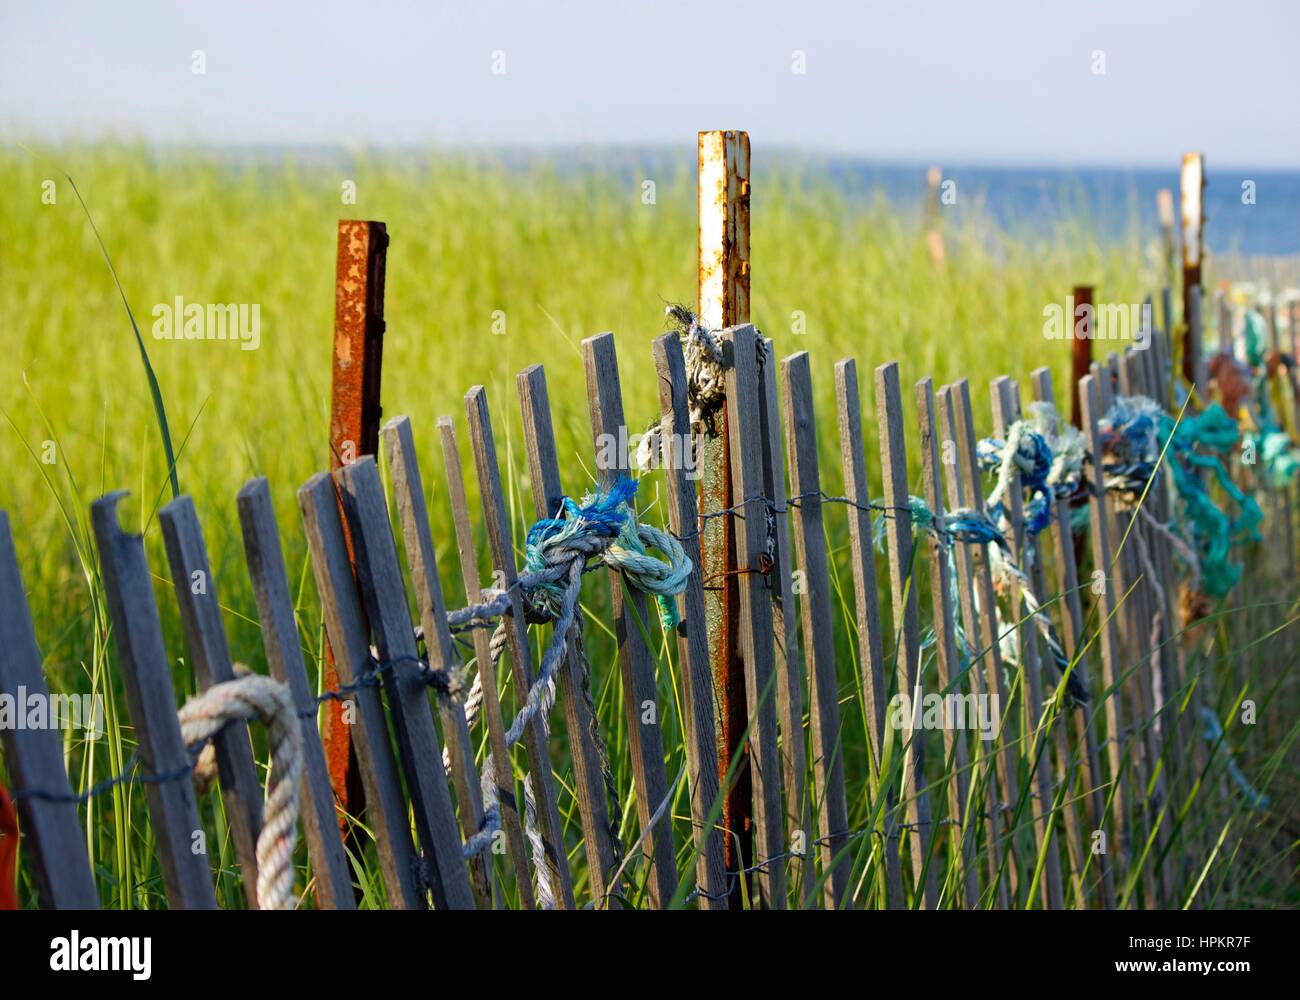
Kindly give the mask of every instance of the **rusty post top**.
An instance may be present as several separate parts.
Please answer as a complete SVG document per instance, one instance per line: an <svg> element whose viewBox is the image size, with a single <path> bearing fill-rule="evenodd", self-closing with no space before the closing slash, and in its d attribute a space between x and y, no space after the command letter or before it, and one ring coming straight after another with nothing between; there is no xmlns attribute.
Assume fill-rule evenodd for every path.
<svg viewBox="0 0 1300 1000"><path fill-rule="evenodd" d="M338 223L330 439L332 467L336 468L366 454L376 453L381 412L380 397L386 255L389 239L384 223L375 221L343 220Z"/></svg>
<svg viewBox="0 0 1300 1000"><path fill-rule="evenodd" d="M746 322L749 318L750 147L748 132L729 131L701 131L698 136L698 204L699 314L706 327L716 330Z"/></svg>

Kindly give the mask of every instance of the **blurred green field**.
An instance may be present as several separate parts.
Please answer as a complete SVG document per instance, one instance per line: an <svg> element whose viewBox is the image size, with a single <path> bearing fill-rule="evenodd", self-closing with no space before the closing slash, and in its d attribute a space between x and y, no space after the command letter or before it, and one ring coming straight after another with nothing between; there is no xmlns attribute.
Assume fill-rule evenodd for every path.
<svg viewBox="0 0 1300 1000"><path fill-rule="evenodd" d="M269 477L299 598L304 644L317 654L322 634L295 499L296 488L326 465L336 219L383 219L389 232L383 383L384 417L407 414L413 421L449 605L463 602L433 420L453 414L467 453L462 395L474 383L488 388L517 542L532 518L513 377L529 363L545 362L566 491L578 495L592 483L592 457L580 339L608 329L616 334L626 413L637 431L659 414L649 341L662 330L665 301L695 301L695 163L656 177L656 204L644 205L639 172L572 170L546 163L521 166L462 156L355 157L344 164L234 159L195 152L162 154L131 144L0 151L4 206L0 218L0 402L9 425L0 428L0 507L9 511L48 675L55 689L111 694L109 739L69 749L74 785L82 787L115 771L132 747L88 531L89 501L109 489L131 489L127 518L144 530L180 694L193 690L155 513L170 496L155 417L130 325L85 216L61 169L73 177L108 247L157 373L177 451L179 486L197 502L236 660L265 669L235 511L234 494L250 476ZM900 360L905 389L921 376L970 379L981 433L990 430L988 381L1003 373L1023 380L1038 365L1051 365L1063 396L1069 346L1042 337L1042 309L1080 283L1093 283L1105 301L1138 301L1160 285L1155 255L1136 239L1101 248L1082 219L1048 236L1002 233L972 203L946 220L947 266L935 268L923 243L919 214L847 192L794 163L756 173L752 198L752 319L776 344L777 355L811 351L826 488L841 492L833 403L833 364L848 355L860 361L873 496L879 488L870 371L885 360ZM83 813L105 905L154 908L164 901L141 792L136 786L96 799ZM233 343L155 341L150 335L152 307L181 296L188 302L259 304L260 347L246 352ZM605 584L592 578L584 589L595 690L621 789L631 785ZM851 819L869 816L855 637L843 606L836 628ZM1225 882L1207 881L1217 903L1294 901L1294 888L1268 834ZM683 766L675 645L660 661L670 778ZM586 861L561 730L553 742L579 895ZM205 804L220 847L219 900L233 908L243 902L218 802ZM841 511L829 510L827 532L848 612L853 607ZM1243 761L1265 762L1295 741L1291 710L1269 744L1245 748ZM1225 658L1262 620L1222 627ZM689 841L689 808L682 793L673 805L678 845ZM659 524L657 473L641 491L647 518ZM635 807L624 801L624 845L635 839ZM356 205L341 202L343 182L355 181ZM42 463L45 441L55 441L56 464ZM368 884L374 859L361 857L359 875ZM55 204L42 201L45 180L54 181ZM20 892L34 901L29 872L23 872ZM854 872L879 868L864 854ZM1263 670L1273 654L1253 646Z"/></svg>

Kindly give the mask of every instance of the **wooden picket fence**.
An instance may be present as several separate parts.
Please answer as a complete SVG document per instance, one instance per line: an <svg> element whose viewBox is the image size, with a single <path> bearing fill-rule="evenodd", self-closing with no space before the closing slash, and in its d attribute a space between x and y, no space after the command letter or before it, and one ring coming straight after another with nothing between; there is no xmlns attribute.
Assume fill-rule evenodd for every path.
<svg viewBox="0 0 1300 1000"><path fill-rule="evenodd" d="M733 515L744 611L739 638L752 692L749 749L759 859L750 875L756 901L841 907L852 896L846 782L861 781L886 798L876 832L903 848L885 851L889 905L936 905L938 884L957 866L965 906L1009 905L1002 864L1028 879L1038 867L1042 906L1117 906L1116 871L1150 839L1153 864L1144 867L1146 905L1176 905L1173 868L1185 861L1161 850L1172 825L1164 814L1205 770L1205 744L1169 705L1196 693L1181 655L1172 551L1154 532L1144 539L1158 573L1144 573L1131 540L1148 529L1097 491L1091 495L1090 556L1106 585L1081 587L1067 505L1059 504L1046 552L1020 531L1008 540L1039 594L1061 595L1049 610L1077 670L1094 678L1090 704L1045 714L1061 678L1043 667L1033 618L1018 623L1024 691L1009 692L992 615L996 600L985 545L957 542L952 562L938 533L915 535L909 517L905 423L919 422L925 501L931 511L983 505L970 386L919 381L909 416L896 362L875 369L875 390L892 634L882 630L857 365L851 357L835 365L843 496L830 495L819 463L809 354L797 353L779 362L750 325L725 330L730 455L738 497L770 518ZM481 854L466 861L461 846L484 822L473 741L460 700L438 696L435 711L422 670L442 671L460 660L448 620L411 423L399 417L382 428L398 521L391 523L379 467L371 456L311 479L297 492L315 580L343 693L355 706L354 739L388 904L396 908L492 906L502 874L514 879L524 905L533 905L534 864L545 864L557 907L619 905L627 870L610 835L610 803L590 734L596 726L574 645L558 680L589 873L586 900L575 896L545 725L536 719L524 742L543 853L529 855L486 631L474 630L489 744L498 751L506 873ZM696 567L677 603L695 862L682 871L663 807L672 793L657 713L644 710L664 694L642 623L649 621L644 594L611 577L640 836L630 849L644 856L647 904L725 907L736 881L723 866L714 693L704 629L704 578L699 568L696 482L668 455L668 521ZM116 493L93 504L93 523L167 897L173 907L215 906L210 860L191 849L200 815L144 543L119 527ZM916 566L928 564L939 687L964 693L996 693L1009 711L998 741L969 741L961 728L894 732L905 758L898 787L880 774L845 775L825 518L833 503L847 510L863 695L874 771L890 751L889 694L916 689L922 641ZM319 907L353 907L355 898L316 720L319 706L303 658L268 482L252 479L236 498L270 674L289 687L303 722L302 822ZM57 733L26 730L3 733L42 906L96 906L98 898ZM189 656L201 690L235 678L202 531L191 498L180 496L160 516ZM47 694L8 519L0 515L0 690ZM220 789L252 906L263 798L246 726L228 725L217 738ZM476 386L466 396L466 422L492 561L513 585L515 559L486 391ZM1117 392L1167 400L1165 338L1157 334L1151 351L1112 355L1082 380L1083 427L1094 455L1101 453L1096 422ZM517 378L536 516L555 515L563 497L543 368L535 364ZM613 335L583 341L593 437L626 430ZM451 418L438 428L462 578L471 601L480 588L459 440ZM690 435L686 371L679 337L667 333L653 343L665 430ZM517 590L507 649L514 692L529 691L536 671ZM1019 386L1003 377L991 385L995 433L1020 418ZM931 823L950 823L960 845L944 858L927 855ZM1010 767L1013 740L1038 741L1027 777ZM1032 821L1010 836L1004 814L1017 801L1031 803ZM1035 399L1054 401L1051 376L1042 368L1030 380ZM428 654L422 664L407 603L411 587ZM963 672L956 639L959 626L978 652ZM1019 489L1011 490L1011 523L1022 525ZM411 572L405 581L394 537L400 534ZM601 469L607 483L632 472L627 466ZM1110 850L1096 852L1094 831L1109 831ZM1094 640L1083 649L1090 594ZM1137 669L1160 648L1162 669ZM795 756L810 735L811 767ZM1148 501L1160 510L1169 500L1160 487ZM789 849L801 832L809 848ZM941 462L941 441L956 459Z"/></svg>
<svg viewBox="0 0 1300 1000"><path fill-rule="evenodd" d="M712 309L725 361L725 403L704 447L705 477L698 484L678 446L694 434L683 340L668 332L651 344L660 400L667 525L694 567L675 603L681 622L665 640L678 652L691 843L675 844L660 701L669 693L652 643L648 597L614 571L608 575L636 812L636 840L620 845L610 820L629 791L610 787L580 629L570 631L556 685L564 736L538 715L523 730L526 788L506 744L510 721L538 680L486 390L474 386L465 397L468 438L490 558L513 602L504 620L511 698L502 696L487 630L452 631L438 563L451 540L433 538L412 422L400 416L382 427L389 489L372 454L312 477L296 494L330 651L319 696L304 656L268 481L250 480L235 499L269 673L289 690L303 730L300 816L318 908L354 908L357 898L319 716L345 705L385 899L392 908L490 908L510 896L524 906L619 908L639 891L647 906L920 906L1091 908L1177 906L1214 849L1181 815L1209 774L1213 749L1199 729L1208 658L1188 653L1173 543L1099 486L1096 467L1086 467L1089 531L1077 544L1066 502L1042 536L1026 535L1018 476L1008 489L1009 555L1027 575L1010 596L1009 634L1000 634L989 546L913 525L906 426L919 429L922 500L939 525L948 509L986 510L971 386L918 381L908 404L897 362L874 369L874 408L882 498L872 500L857 360L834 365L837 428L816 427L811 356L801 351L777 362L773 344L748 323L748 140L740 133L701 134L701 302ZM121 529L113 493L93 504L92 519L126 700L138 748L138 770L113 778L143 783L169 905L183 909L216 906L210 860L192 846L201 826L193 747L186 747L144 539ZM94 908L99 900L77 808L94 790L71 790L60 735L49 729L3 729L3 743L41 906ZM159 515L189 660L200 691L237 680L195 503L181 495ZM1170 336L1155 329L1150 346L1094 361L1077 383L1081 429L1092 457L1103 454L1098 424L1118 394L1173 404ZM258 847L265 807L248 726L233 721L214 738L219 787L249 907L258 906ZM0 692L49 697L8 516L0 511ZM533 364L516 379L535 518L558 516L565 496L589 485L561 480L544 368ZM865 740L865 773L847 773L841 710L848 673L836 659L830 537L846 526ZM340 277L349 268L348 340L359 353L382 324L384 227L373 222L340 226ZM1002 709L994 739L949 724L938 732L892 715L893 697L918 690L930 655L939 692L989 698ZM443 416L436 428L466 604L484 597L456 422ZM628 435L613 334L583 341L593 448ZM356 406L335 412L332 441L356 440L377 416L377 376L356 355L350 362ZM1070 702L1040 634L1035 595L1092 698ZM463 845L486 827L478 745L490 749L500 810L491 850L466 855ZM999 437L1021 417L1020 385L1005 376L991 383L991 430ZM475 735L456 685L464 643L471 643L483 700ZM718 145L716 240L705 241L705 139ZM1272 529L1292 565L1296 551L1289 498L1279 496ZM1142 501L1161 523L1171 519L1175 499L1162 476ZM636 473L623 449L613 463L596 461L602 489ZM819 434L838 433L840 470L819 468ZM565 739L572 772L568 788L556 780L551 745ZM866 789L870 821L850 827L849 790ZM1048 370L1030 375L1032 399L1056 404ZM861 856L883 874L865 894L854 880ZM581 830L566 832L559 803L576 799ZM586 856L584 890L575 892L573 840ZM1188 316L1199 338L1199 293Z"/></svg>

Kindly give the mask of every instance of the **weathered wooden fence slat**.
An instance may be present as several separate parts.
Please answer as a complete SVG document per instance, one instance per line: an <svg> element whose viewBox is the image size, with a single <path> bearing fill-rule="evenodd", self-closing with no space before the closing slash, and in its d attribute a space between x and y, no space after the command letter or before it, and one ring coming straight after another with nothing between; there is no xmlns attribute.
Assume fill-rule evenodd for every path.
<svg viewBox="0 0 1300 1000"><path fill-rule="evenodd" d="M1073 666L1087 680L1091 703L1075 708L1070 714L1074 724L1075 746L1083 746L1082 777L1088 811L1088 830L1102 829L1106 810L1106 791L1102 776L1095 723L1095 706L1106 694L1099 690L1090 668L1089 660L1081 650L1085 625L1076 558L1076 551L1068 498L1059 498L1054 505L1054 519L1051 530L1055 559L1057 590L1061 597L1063 623L1063 647ZM1093 868L1099 869L1102 898L1105 908L1113 910L1115 902L1113 875L1107 854L1091 851L1091 837L1084 839L1080 845ZM1055 407L1055 398L1050 371L1040 367L1032 373L1035 399ZM1082 407L1077 410L1082 425Z"/></svg>
<svg viewBox="0 0 1300 1000"><path fill-rule="evenodd" d="M772 608L762 570L768 551L767 499L764 493L764 451L761 437L760 384L757 354L760 342L756 329L746 324L725 332L721 337L726 368L727 428L735 505L740 508L733 519L736 544L736 578L740 594L739 643L744 670L748 725L748 766L753 792L754 850L757 861L785 855L779 746L776 662ZM755 896L761 906L778 909L786 907L786 865L777 859L754 873Z"/></svg>
<svg viewBox="0 0 1300 1000"><path fill-rule="evenodd" d="M945 710L943 731L945 769L948 794L948 818L959 825L955 839L959 846L952 859L960 870L966 907L973 910L979 903L978 873L974 857L976 834L975 812L971 811L969 751L965 729ZM934 531L928 532L931 591L934 620L938 681L941 695L961 698L960 675L961 670L955 635L955 612L947 541ZM925 501L937 523L942 523L945 513L940 470L938 435L933 384L927 376L916 384Z"/></svg>
<svg viewBox="0 0 1300 1000"><path fill-rule="evenodd" d="M304 763L302 783L303 824L314 876L317 905L326 909L355 909L355 897L350 867L341 838L325 754L317 726L318 705L309 685L269 487L265 477L250 480L238 493L237 504L247 564L259 615L263 645L271 675L289 687L295 707L302 718Z"/></svg>
<svg viewBox="0 0 1300 1000"><path fill-rule="evenodd" d="M1103 454L1098 422L1102 412L1098 375L1090 374L1080 381L1082 427L1093 461L1088 469L1090 534L1092 542L1094 582L1101 653L1103 710L1106 723L1105 746L1111 790L1109 795L1111 824L1100 824L1116 869L1122 871L1126 868L1134 841L1134 831L1129 806L1132 795L1128 747L1131 740L1124 723L1127 716L1121 697L1123 651L1119 631L1119 580L1111 547L1109 505L1098 458Z"/></svg>
<svg viewBox="0 0 1300 1000"><path fill-rule="evenodd" d="M183 495L160 509L159 517L192 668L200 691L235 678L216 589L207 557L204 540L192 499ZM258 908L256 841L262 825L262 795L246 723L234 721L213 738L221 790L248 906Z"/></svg>
<svg viewBox="0 0 1300 1000"><path fill-rule="evenodd" d="M895 789L882 770L889 685L885 670L882 624L880 618L866 462L856 361L849 357L836 363L836 382L840 448L846 499L849 503L849 534L863 702L871 759L873 793L886 799L885 824L878 828L886 872L886 906L901 907L904 899L899 846L893 837L897 827Z"/></svg>
<svg viewBox="0 0 1300 1000"><path fill-rule="evenodd" d="M490 414L485 389L477 385L466 394L465 401L482 507L493 564L511 596L511 610L503 620L517 702L522 707L535 679L532 657L507 516ZM572 880L559 814L545 721L536 714L524 728L523 740L530 770L524 784L532 793L543 857L536 861L542 866L538 873L538 897L546 899L540 888L545 884L556 907L567 910L575 907Z"/></svg>
<svg viewBox="0 0 1300 1000"><path fill-rule="evenodd" d="M831 606L832 595L824 526L811 376L808 353L802 351L783 360L782 369L785 397L785 430L790 459L791 494L800 498L793 518L796 546L799 554L798 569L804 579L799 611L810 679L813 758L824 883L824 903L829 908L839 908L849 887L851 857L847 847L848 826L842 737Z"/></svg>
<svg viewBox="0 0 1300 1000"><path fill-rule="evenodd" d="M650 645L657 618L645 594L624 582L618 570L610 569L612 603L640 829L639 843L650 865L648 891L651 906L657 908L669 905L677 888L672 828L665 805L672 793L666 773L654 660ZM625 447L605 448L603 442L628 440L613 335L606 333L582 341L592 437L597 454L613 455L613 464L597 462L597 478L602 489L607 489L631 472Z"/></svg>
<svg viewBox="0 0 1300 1000"><path fill-rule="evenodd" d="M0 728L5 758L18 798L18 807L28 843L39 903L45 909L97 909L98 895L63 759L61 739L52 727L27 731L7 726ZM42 668L42 660L20 574L8 514L0 510L0 694L7 694L17 702L33 698L52 704ZM82 718L82 726L104 725L104 720L93 707L91 719ZM38 790L68 799L23 795L27 790Z"/></svg>
<svg viewBox="0 0 1300 1000"><path fill-rule="evenodd" d="M449 673L459 670L460 660L450 632L424 496L423 485L408 417L397 417L382 428L395 504L401 526L430 671ZM466 841L478 832L483 822L483 806L472 738L468 727L463 697L455 684L449 691L436 699L450 773L459 806L459 826ZM491 909L492 895L487 862L481 851L469 860L470 879L478 907Z"/></svg>
<svg viewBox="0 0 1300 1000"><path fill-rule="evenodd" d="M1024 751L1037 764L1032 766L1037 804L1031 798L1029 806L1032 813L1040 850L1046 844L1043 886L1045 908L1064 909L1064 899L1059 854L1052 840L1053 779L1050 766L1050 754L1043 744L1049 734L1044 731L1042 668L1037 631L1031 614L1023 601L1022 588L1014 583L1009 589L1011 600L1011 621L1019 622L1018 633L1019 670L1022 678ZM1021 476L1012 468L1006 502L1013 530L1007 540L1011 558L1019 566L1027 566ZM1014 403L1009 379L1003 376L991 383L994 431L996 436L1005 438L1006 432L1019 417L1019 407Z"/></svg>
<svg viewBox="0 0 1300 1000"><path fill-rule="evenodd" d="M584 650L581 625L576 621L567 638L566 661L556 680L564 708L589 871L590 890L598 907L621 908L621 882L612 881L620 862L616 831L612 826L605 777L608 762L600 759L598 722L590 691L590 667ZM518 374L517 381L534 504L535 518L560 517L564 494L560 477L544 367L533 365Z"/></svg>
<svg viewBox="0 0 1300 1000"><path fill-rule="evenodd" d="M1049 728L1045 759L1049 759L1054 751L1055 797L1052 808L1059 816L1063 826L1064 842L1069 860L1071 902L1076 909L1087 909L1087 898L1083 877L1085 844L1083 827L1079 815L1079 803L1082 797L1077 788L1082 746L1077 754L1069 741L1067 681L1055 663L1054 651L1044 640L1040 661L1051 665L1043 667L1043 707L1048 716L1045 723ZM1038 536L1025 535L1025 547L1032 590L1042 600L1054 592L1049 589L1043 548ZM1008 386L1011 411L1017 420L1022 416L1018 382L1009 381L1002 384ZM1051 615L1065 600L1064 594L1058 591L1059 598L1041 609L1051 623ZM1076 664L1069 669L1079 672L1086 684L1086 673ZM1064 505L1053 501L1053 511L1059 515Z"/></svg>
<svg viewBox="0 0 1300 1000"><path fill-rule="evenodd" d="M188 776L193 766L182 737L174 688L142 535L124 533L118 521L118 506L126 492L113 492L92 503L92 517L129 713L138 743L140 761L147 776L146 794L169 906L181 909L215 909L216 903L208 854L192 849L201 830L194 790Z"/></svg>
<svg viewBox="0 0 1300 1000"><path fill-rule="evenodd" d="M405 909L424 908L425 893L419 873L419 864L403 799L397 763L393 755L385 712L370 653L369 633L344 537L334 479L326 472L313 476L297 493L327 636L332 649L340 683L348 688L351 697L342 699L345 712L356 717L352 737L365 794L369 823L375 832L375 843L390 906Z"/></svg>
<svg viewBox="0 0 1300 1000"><path fill-rule="evenodd" d="M997 905L1004 909L1010 909L1011 895L1008 880L1003 878L1003 816L993 760L1005 710L1002 698L981 676L980 661L984 661L985 673L989 670L989 660L997 656L996 623L991 607L979 604L975 592L975 547L960 540L953 540L958 600L968 648L972 661L967 672L972 692L990 708L990 714L981 720L981 724L995 727L988 737L982 732L972 745L973 775L984 787L985 821L988 881L998 886ZM958 427L951 386L943 386L935 393L947 469L947 506L954 510L972 506L970 486L966 484L964 451L958 447ZM996 704L997 716L991 713Z"/></svg>
<svg viewBox="0 0 1300 1000"><path fill-rule="evenodd" d="M425 862L425 872L435 905L439 908L463 909L475 907L442 761L442 746L434 725L426 680L422 675L408 604L377 465L372 456L365 456L339 471L344 508L350 524L359 586L371 625L380 662L385 667L381 675Z"/></svg>
<svg viewBox="0 0 1300 1000"><path fill-rule="evenodd" d="M885 536L890 568L892 604L896 636L897 692L911 704L917 695L920 646L918 600L914 584L912 523L898 363L892 362L876 368L876 416L879 430L886 525ZM909 711L898 732L903 752L903 803L911 830L907 835L911 853L913 884L927 910L938 906L937 879L928 845L935 842L925 771L924 732L912 726L917 713Z"/></svg>
<svg viewBox="0 0 1300 1000"><path fill-rule="evenodd" d="M980 609L980 643L985 652L985 691L996 696L1000 709L995 766L1001 797L997 805L998 827L1001 840L1001 815L1011 816L1020 798L1019 777L1014 767L1013 748L1018 737L1015 723L1024 694L1023 687L1018 690L1008 689L1004 673L1001 649L1001 634L996 612L996 592L987 544L970 547ZM977 515L988 516L978 459L974 417L968 380L960 379L952 385L954 418L953 432L960 472L958 479L968 491L967 501ZM1021 874L1030 870L1039 852L1038 828L1030 824L1028 838L1020 837L1014 828L1006 839L1005 854L1011 860L1009 895L1015 899L1022 881ZM1024 849L1023 840L1029 840L1029 851Z"/></svg>
<svg viewBox="0 0 1300 1000"><path fill-rule="evenodd" d="M1127 717L1140 721L1135 745L1139 796L1135 804L1135 817L1139 822L1134 845L1145 851L1148 832L1154 831L1158 851L1161 835L1156 823L1159 816L1159 804L1167 800L1164 772L1159 763L1154 723L1154 698L1150 671L1143 668L1150 642L1151 617L1144 600L1146 593L1140 582L1136 551L1129 538L1130 516L1119 509L1116 499L1108 494L1105 499L1119 596L1119 619L1125 652L1124 659L1130 665L1125 674L1133 680L1121 689L1128 696ZM1118 392L1119 365L1117 352L1109 352L1105 365L1099 369L1100 415L1110 412ZM1140 870L1147 900L1158 899L1153 866L1144 864Z"/></svg>
<svg viewBox="0 0 1300 1000"><path fill-rule="evenodd" d="M771 600L776 660L778 724L783 735L779 743L786 805L787 842L790 846L790 879L798 888L799 905L815 906L816 870L808 845L817 829L814 812L819 806L807 790L808 738L804 723L804 706L810 704L800 651L799 625L795 602L793 550L791 544L781 410L778 395L778 377L773 342L759 335L759 423L765 447L763 451L763 486L769 530L768 561L759 567L766 577Z"/></svg>
<svg viewBox="0 0 1300 1000"><path fill-rule="evenodd" d="M493 762L501 824L522 907L531 910L536 904L519 811L512 759L505 740L506 729L502 715L495 668L490 652L490 634L485 628L472 631L477 671L482 693L481 713L485 720ZM438 419L438 427L459 558L467 603L478 603L483 597L459 450L452 419L445 416Z"/></svg>

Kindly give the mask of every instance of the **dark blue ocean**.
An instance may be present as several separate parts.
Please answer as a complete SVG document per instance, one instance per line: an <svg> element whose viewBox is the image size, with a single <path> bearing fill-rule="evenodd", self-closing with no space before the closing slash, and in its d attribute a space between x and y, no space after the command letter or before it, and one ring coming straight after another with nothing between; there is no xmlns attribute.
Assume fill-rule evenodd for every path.
<svg viewBox="0 0 1300 1000"><path fill-rule="evenodd" d="M1175 214L1178 210L1178 163L1168 170L1100 168L943 167L943 178L956 181L958 211L966 199L973 199L983 213L1010 230L1048 233L1067 220L1085 220L1091 234L1106 243L1131 235L1135 224L1146 237L1159 232L1157 193L1162 187L1173 191ZM1206 248L1214 254L1289 255L1300 253L1300 172L1217 169L1207 162L1204 204ZM846 161L826 161L822 166L838 184L852 191L880 191L894 204L920 203L925 197L925 167L885 165ZM1242 184L1253 181L1253 204L1249 203L1250 190Z"/></svg>

